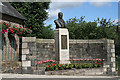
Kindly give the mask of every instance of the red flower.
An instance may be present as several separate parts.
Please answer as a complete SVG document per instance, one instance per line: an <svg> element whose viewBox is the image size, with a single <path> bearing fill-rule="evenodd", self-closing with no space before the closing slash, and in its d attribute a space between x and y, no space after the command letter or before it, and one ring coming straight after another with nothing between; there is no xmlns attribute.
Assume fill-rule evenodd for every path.
<svg viewBox="0 0 120 80"><path fill-rule="evenodd" d="M7 24L6 25L7 27Z"/></svg>
<svg viewBox="0 0 120 80"><path fill-rule="evenodd" d="M97 63L100 64L102 63Z"/></svg>
<svg viewBox="0 0 120 80"><path fill-rule="evenodd" d="M96 60L98 60L97 58Z"/></svg>
<svg viewBox="0 0 120 80"><path fill-rule="evenodd" d="M84 59L79 59L82 60Z"/></svg>
<svg viewBox="0 0 120 80"><path fill-rule="evenodd" d="M95 64L97 63L96 61Z"/></svg>
<svg viewBox="0 0 120 80"><path fill-rule="evenodd" d="M37 62L37 66L39 63L40 62Z"/></svg>
<svg viewBox="0 0 120 80"><path fill-rule="evenodd" d="M49 65L48 66L49 68Z"/></svg>
<svg viewBox="0 0 120 80"><path fill-rule="evenodd" d="M55 63L54 66L56 65Z"/></svg>
<svg viewBox="0 0 120 80"><path fill-rule="evenodd" d="M76 59L73 59L74 62Z"/></svg>
<svg viewBox="0 0 120 80"><path fill-rule="evenodd" d="M61 64L60 66L62 66Z"/></svg>
<svg viewBox="0 0 120 80"><path fill-rule="evenodd" d="M92 61L94 59L89 59Z"/></svg>

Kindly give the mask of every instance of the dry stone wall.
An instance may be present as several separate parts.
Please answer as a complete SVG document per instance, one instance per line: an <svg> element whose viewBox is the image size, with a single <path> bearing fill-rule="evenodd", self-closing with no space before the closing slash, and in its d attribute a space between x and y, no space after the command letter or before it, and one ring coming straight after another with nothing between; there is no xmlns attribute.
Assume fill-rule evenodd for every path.
<svg viewBox="0 0 120 80"><path fill-rule="evenodd" d="M107 40L70 40L69 43L69 51L70 49L69 53L70 59L77 59L84 58L91 59L91 58L95 59L97 58L104 59L106 60L103 67L104 74L109 75L115 75L115 49L114 40L110 40L106 39ZM55 60L56 56L55 51L55 40L53 39L37 39L34 37L23 37L22 40L22 60L23 64L22 66L27 69L31 67L32 70L36 69L36 66L35 66L38 61L45 60Z"/></svg>

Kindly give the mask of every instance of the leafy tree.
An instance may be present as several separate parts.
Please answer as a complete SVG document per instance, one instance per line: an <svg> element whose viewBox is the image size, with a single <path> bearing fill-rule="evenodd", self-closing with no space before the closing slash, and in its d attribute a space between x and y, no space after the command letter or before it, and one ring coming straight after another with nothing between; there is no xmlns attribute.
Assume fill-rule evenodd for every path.
<svg viewBox="0 0 120 80"><path fill-rule="evenodd" d="M96 21L99 26L97 27L101 28L102 34L103 34L103 38L107 38L107 35L105 31L106 27L108 27L112 25L113 25L111 21L111 20L110 18L107 22L107 19L102 18L101 21L98 17L97 20L93 20L95 21L95 23Z"/></svg>
<svg viewBox="0 0 120 80"><path fill-rule="evenodd" d="M70 38L73 39L94 39L98 38L98 34L97 31L98 33L97 27L97 23L95 22L88 22L88 23L83 19L86 18L82 16L80 19L76 19L76 17L74 18L72 18L67 21L66 22L66 26L68 29L70 34Z"/></svg>
<svg viewBox="0 0 120 80"><path fill-rule="evenodd" d="M52 25L48 25L48 26L42 28L42 36L40 36L44 39L53 39L54 38L53 34L54 32L52 28L51 29Z"/></svg>
<svg viewBox="0 0 120 80"><path fill-rule="evenodd" d="M11 2L11 5L21 13L27 20L25 22L25 26L32 29L33 30L32 34L26 34L26 36L33 36L39 38L43 38L42 32L43 34L42 30L43 31L42 29L44 29L44 23L43 23L48 17L46 10L49 8L49 3L51 2Z"/></svg>
<svg viewBox="0 0 120 80"><path fill-rule="evenodd" d="M69 31L70 39L100 39L104 38L111 39L115 40L116 50L116 54L120 53L120 36L119 36L120 34L117 34L116 27L117 29L117 25L113 25L113 24L109 18L109 20L105 19L104 18L100 19L99 18L93 22L87 22L83 19L86 18L82 16L80 19L72 18L67 21L66 22L66 27L67 27Z"/></svg>

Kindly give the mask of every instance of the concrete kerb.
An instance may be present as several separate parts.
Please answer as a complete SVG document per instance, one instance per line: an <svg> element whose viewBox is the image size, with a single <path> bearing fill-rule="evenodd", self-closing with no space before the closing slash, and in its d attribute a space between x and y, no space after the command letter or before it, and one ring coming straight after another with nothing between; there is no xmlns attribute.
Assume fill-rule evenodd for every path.
<svg viewBox="0 0 120 80"><path fill-rule="evenodd" d="M72 76L58 75L48 75L50 76L46 75L42 75L28 74L0 74L2 77L3 78L114 78L119 76Z"/></svg>

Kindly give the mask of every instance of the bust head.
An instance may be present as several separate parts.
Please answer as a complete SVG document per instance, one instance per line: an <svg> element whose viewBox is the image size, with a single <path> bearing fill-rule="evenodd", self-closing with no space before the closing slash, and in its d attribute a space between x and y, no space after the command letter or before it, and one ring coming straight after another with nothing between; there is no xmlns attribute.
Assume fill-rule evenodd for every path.
<svg viewBox="0 0 120 80"><path fill-rule="evenodd" d="M58 13L58 18L61 19L62 19L63 15L63 13L61 12Z"/></svg>

